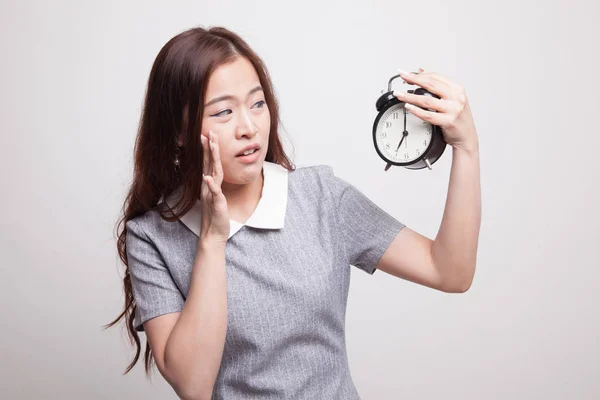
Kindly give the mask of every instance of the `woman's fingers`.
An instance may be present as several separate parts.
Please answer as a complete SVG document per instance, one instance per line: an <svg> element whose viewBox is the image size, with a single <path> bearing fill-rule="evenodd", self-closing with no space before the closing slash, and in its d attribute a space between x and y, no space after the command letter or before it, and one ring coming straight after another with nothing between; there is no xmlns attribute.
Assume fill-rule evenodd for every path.
<svg viewBox="0 0 600 400"><path fill-rule="evenodd" d="M203 178L208 190L211 194L214 194L214 190L213 185L212 176L203 174Z"/></svg>
<svg viewBox="0 0 600 400"><path fill-rule="evenodd" d="M452 110L453 106L452 102L448 100L438 99L428 96L412 94L394 90L392 94L402 101L411 104L416 105L424 109L430 110L434 110L440 112L448 112Z"/></svg>
<svg viewBox="0 0 600 400"><path fill-rule="evenodd" d="M214 143L211 141L214 140L214 134L212 134L213 133L209 131L209 152L210 156L209 161L208 174L213 177L215 172L214 167L214 155L215 157L214 150Z"/></svg>
<svg viewBox="0 0 600 400"><path fill-rule="evenodd" d="M205 177L208 171L209 156L208 151L208 139L202 134L200 138L203 150L203 166L202 168L203 182L201 186L201 200L203 201L207 200L208 195L210 191L209 185Z"/></svg>
<svg viewBox="0 0 600 400"><path fill-rule="evenodd" d="M212 153L214 162L213 165L213 175L215 178L215 182L220 186L222 182L223 178L223 173L221 161L220 156L220 151L218 139L218 135L213 135Z"/></svg>
<svg viewBox="0 0 600 400"><path fill-rule="evenodd" d="M223 179L223 172L220 154L218 136L210 131L209 131L207 135L201 135L201 140L203 148L204 159L203 160L203 179L211 194L221 194L221 186Z"/></svg>
<svg viewBox="0 0 600 400"><path fill-rule="evenodd" d="M206 136L201 134L201 142L203 150L203 162L202 173L206 175L208 172L208 168L209 158L207 140Z"/></svg>
<svg viewBox="0 0 600 400"><path fill-rule="evenodd" d="M208 175L204 175L204 178L209 190L211 194L216 196L221 194L221 187L216 181L215 177L213 176Z"/></svg>

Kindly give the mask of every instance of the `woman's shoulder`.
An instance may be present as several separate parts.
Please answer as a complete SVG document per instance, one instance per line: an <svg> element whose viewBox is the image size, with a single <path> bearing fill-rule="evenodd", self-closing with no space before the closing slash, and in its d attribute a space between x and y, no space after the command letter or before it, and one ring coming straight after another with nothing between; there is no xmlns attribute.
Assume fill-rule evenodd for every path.
<svg viewBox="0 0 600 400"><path fill-rule="evenodd" d="M142 233L147 236L161 236L165 231L170 229L174 224L174 222L167 221L163 216L166 203L159 203L153 208L135 217L128 220L125 225L127 229Z"/></svg>
<svg viewBox="0 0 600 400"><path fill-rule="evenodd" d="M344 191L349 185L347 181L341 178L335 173L334 169L331 165L323 164L317 164L313 165L297 166L296 170L290 174L291 180L296 186L300 186L306 190L318 190L330 193L335 196Z"/></svg>
<svg viewBox="0 0 600 400"><path fill-rule="evenodd" d="M332 166L325 164L297 166L296 170L290 173L290 190L295 193L298 199L311 203L318 199L317 203L323 201L330 205L333 204L329 199L333 199L334 202L342 195L347 188L348 184L336 175Z"/></svg>
<svg viewBox="0 0 600 400"><path fill-rule="evenodd" d="M295 170L290 172L290 179L297 181L301 183L308 184L320 182L324 183L333 178L334 174L332 166L324 164L315 164L311 165L297 165Z"/></svg>
<svg viewBox="0 0 600 400"><path fill-rule="evenodd" d="M296 167L293 173L317 173L328 170L332 170L333 169L330 165L324 164L296 164Z"/></svg>

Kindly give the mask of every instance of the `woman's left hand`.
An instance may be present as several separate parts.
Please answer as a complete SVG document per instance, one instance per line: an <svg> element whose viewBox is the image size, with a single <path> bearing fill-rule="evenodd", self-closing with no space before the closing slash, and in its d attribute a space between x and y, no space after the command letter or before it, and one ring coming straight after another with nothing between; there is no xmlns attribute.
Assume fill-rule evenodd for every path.
<svg viewBox="0 0 600 400"><path fill-rule="evenodd" d="M478 138L465 89L456 83L437 73L424 71L420 68L418 74L408 73L400 71L401 78L408 83L421 87L439 96L439 99L428 96L411 94L398 91L394 91L394 95L400 100L407 103L406 109L422 120L438 126L442 129L445 141L454 148L474 152L478 150ZM424 110L430 109L438 112ZM415 107L410 105L420 106Z"/></svg>

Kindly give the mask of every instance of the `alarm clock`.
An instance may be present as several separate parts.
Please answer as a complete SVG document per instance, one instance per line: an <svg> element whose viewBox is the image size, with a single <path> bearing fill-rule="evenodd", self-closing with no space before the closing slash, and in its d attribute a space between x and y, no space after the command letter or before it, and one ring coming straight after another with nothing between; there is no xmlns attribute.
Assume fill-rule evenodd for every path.
<svg viewBox="0 0 600 400"><path fill-rule="evenodd" d="M447 145L445 141L440 127L422 120L405 109L406 102L400 100L393 95L392 84L393 80L401 76L399 74L391 77L388 83L388 91L382 94L376 102L376 109L378 113L373 124L373 141L376 152L386 163L385 172L393 165L413 170L422 169L426 167L431 170L433 165L442 155ZM430 92L423 88L419 87L413 90L407 90L408 93L441 98L435 94ZM426 109L430 112L436 110Z"/></svg>

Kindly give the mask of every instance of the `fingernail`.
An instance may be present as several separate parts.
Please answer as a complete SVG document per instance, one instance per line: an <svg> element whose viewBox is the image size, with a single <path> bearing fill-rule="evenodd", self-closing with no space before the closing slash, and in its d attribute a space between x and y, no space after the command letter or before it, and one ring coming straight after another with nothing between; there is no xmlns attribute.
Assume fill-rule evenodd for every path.
<svg viewBox="0 0 600 400"><path fill-rule="evenodd" d="M414 105L407 103L405 103L404 107L409 110L411 110L415 108Z"/></svg>
<svg viewBox="0 0 600 400"><path fill-rule="evenodd" d="M405 97L405 93L404 92L400 92L395 90L394 89L393 94L396 97L403 98Z"/></svg>
<svg viewBox="0 0 600 400"><path fill-rule="evenodd" d="M408 76L408 77L413 76L413 74L409 72L405 71L401 69L398 69L398 71L401 75Z"/></svg>

